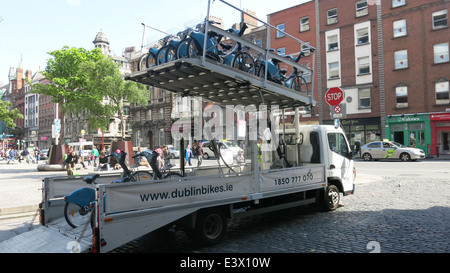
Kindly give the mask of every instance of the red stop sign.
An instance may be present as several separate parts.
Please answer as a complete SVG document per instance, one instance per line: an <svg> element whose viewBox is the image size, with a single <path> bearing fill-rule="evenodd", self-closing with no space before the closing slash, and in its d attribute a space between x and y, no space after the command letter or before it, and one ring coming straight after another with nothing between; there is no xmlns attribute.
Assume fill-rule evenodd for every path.
<svg viewBox="0 0 450 273"><path fill-rule="evenodd" d="M341 103L344 98L344 92L338 87L335 87L328 89L325 95L326 102L331 106L337 106Z"/></svg>

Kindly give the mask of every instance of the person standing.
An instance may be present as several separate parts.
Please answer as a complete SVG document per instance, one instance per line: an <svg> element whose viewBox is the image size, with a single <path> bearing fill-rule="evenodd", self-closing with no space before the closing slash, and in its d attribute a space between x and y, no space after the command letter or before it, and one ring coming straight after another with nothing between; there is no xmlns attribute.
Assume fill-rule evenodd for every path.
<svg viewBox="0 0 450 273"><path fill-rule="evenodd" d="M192 166L190 159L192 156L192 152L189 146L189 145L186 146L185 161L185 167L187 163L188 164L190 165L188 166Z"/></svg>
<svg viewBox="0 0 450 273"><path fill-rule="evenodd" d="M194 155L197 156L197 167L198 167L202 164L203 158L203 151L202 144L200 141L196 147L196 150Z"/></svg>
<svg viewBox="0 0 450 273"><path fill-rule="evenodd" d="M93 146L93 148L91 152L91 154L93 162L93 166L96 167L97 167L97 163L96 160L99 156L99 153L96 147L97 146Z"/></svg>
<svg viewBox="0 0 450 273"><path fill-rule="evenodd" d="M34 152L36 160L36 163L37 165L40 159L40 156L41 152L39 148L36 146L34 150Z"/></svg>

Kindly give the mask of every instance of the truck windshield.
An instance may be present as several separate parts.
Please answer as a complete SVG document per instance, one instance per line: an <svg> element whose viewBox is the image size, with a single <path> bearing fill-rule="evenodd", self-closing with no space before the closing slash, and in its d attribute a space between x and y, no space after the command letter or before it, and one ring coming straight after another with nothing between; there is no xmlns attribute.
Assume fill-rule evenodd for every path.
<svg viewBox="0 0 450 273"><path fill-rule="evenodd" d="M329 133L328 136L328 141L330 150L341 155L345 157L347 157L349 153L349 148L348 148L346 140L343 134L339 133Z"/></svg>

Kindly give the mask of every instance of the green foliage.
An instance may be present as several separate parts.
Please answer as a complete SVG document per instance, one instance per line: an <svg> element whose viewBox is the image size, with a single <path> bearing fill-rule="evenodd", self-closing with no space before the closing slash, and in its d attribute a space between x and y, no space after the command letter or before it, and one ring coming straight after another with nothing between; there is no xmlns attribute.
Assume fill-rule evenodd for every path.
<svg viewBox="0 0 450 273"><path fill-rule="evenodd" d="M59 50L53 51L49 53L52 57L48 61L46 69L43 73L46 79L50 80L50 84L36 84L34 92L50 96L53 102L59 103L63 112L69 111L74 114L85 113L85 117L88 119L90 128L101 128L105 130L112 119L118 115L122 122L122 126L124 126L123 105L124 100L142 105L147 105L149 97L149 90L143 85L128 81L125 82L117 65L113 60L102 55L101 50L97 48L90 51L83 48L70 48L66 46ZM124 128L122 128L122 138L124 135Z"/></svg>
<svg viewBox="0 0 450 273"><path fill-rule="evenodd" d="M12 107L12 104L8 102L0 100L0 121L4 121L6 124L7 128L12 128L16 127L16 123L15 125L14 120L16 118L23 118L23 116L18 109L14 109L10 110L9 108Z"/></svg>
<svg viewBox="0 0 450 273"><path fill-rule="evenodd" d="M100 49L97 48L91 51L89 51L83 48L70 48L66 46L60 50L56 50L49 53L53 58L48 59L46 68L43 74L46 79L50 80L50 84L36 84L34 92L52 97L52 101L60 104L64 112L68 111L77 111L79 108L79 100L88 98L93 99L98 99L97 95L90 92L85 88L86 84L86 80L83 76L81 68L82 64L88 61L95 61L106 58L102 54Z"/></svg>

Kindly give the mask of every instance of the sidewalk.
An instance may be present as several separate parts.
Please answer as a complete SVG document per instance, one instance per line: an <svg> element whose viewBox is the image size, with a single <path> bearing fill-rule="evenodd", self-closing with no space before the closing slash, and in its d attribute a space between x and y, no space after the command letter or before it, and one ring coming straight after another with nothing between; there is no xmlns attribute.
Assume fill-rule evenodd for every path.
<svg viewBox="0 0 450 273"><path fill-rule="evenodd" d="M49 176L65 176L67 171L37 171L37 164L22 163L6 164L6 161L0 161L0 217L4 218L16 214L35 212L37 211L39 204L42 200L42 179ZM86 169L77 170L82 175L86 175L94 170L93 166L91 166ZM40 163L44 163L46 161L41 161Z"/></svg>

